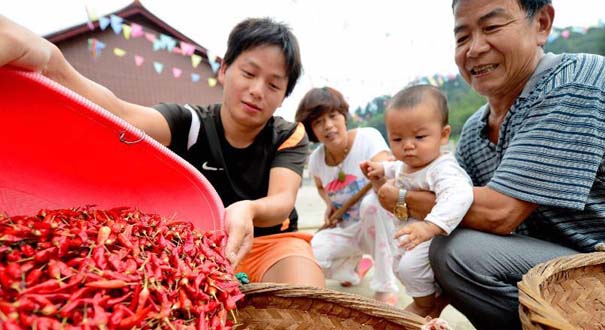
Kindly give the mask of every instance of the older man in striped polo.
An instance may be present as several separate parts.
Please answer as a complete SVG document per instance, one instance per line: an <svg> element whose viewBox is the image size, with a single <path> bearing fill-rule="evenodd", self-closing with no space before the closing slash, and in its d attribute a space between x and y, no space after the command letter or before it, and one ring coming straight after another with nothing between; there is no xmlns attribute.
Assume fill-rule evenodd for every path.
<svg viewBox="0 0 605 330"><path fill-rule="evenodd" d="M543 48L551 30L555 12L550 0L453 0L456 45L455 58L461 74L474 90L487 98L488 103L471 116L464 126L456 153L457 160L474 181L474 203L464 219L461 227L448 237L435 238L431 247L431 263L438 281L454 306L468 317L477 329L519 329L517 283L532 266L556 257L580 252L603 251L605 245L605 59L600 56L584 54L545 54ZM434 197L431 193L411 191L405 198L409 213L417 218L423 218L433 205ZM398 193L394 187L386 186L380 194L383 207L392 210Z"/></svg>

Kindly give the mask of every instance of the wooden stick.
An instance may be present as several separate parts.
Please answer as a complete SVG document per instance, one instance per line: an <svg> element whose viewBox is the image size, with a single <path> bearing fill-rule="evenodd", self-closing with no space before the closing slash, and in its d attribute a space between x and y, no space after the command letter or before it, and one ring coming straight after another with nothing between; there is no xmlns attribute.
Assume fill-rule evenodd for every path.
<svg viewBox="0 0 605 330"><path fill-rule="evenodd" d="M369 182L344 203L341 207L334 212L329 218L331 225L325 224L320 227L318 231L328 228L334 227L336 224L342 220L341 218L348 209L359 201L372 187L371 181Z"/></svg>

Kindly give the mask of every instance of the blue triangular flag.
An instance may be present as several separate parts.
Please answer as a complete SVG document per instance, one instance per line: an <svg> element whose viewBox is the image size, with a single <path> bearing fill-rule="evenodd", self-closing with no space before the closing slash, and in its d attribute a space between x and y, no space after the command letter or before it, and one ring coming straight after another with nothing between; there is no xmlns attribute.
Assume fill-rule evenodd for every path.
<svg viewBox="0 0 605 330"><path fill-rule="evenodd" d="M198 82L200 79L200 75L195 73L192 73L191 76L192 81L194 82Z"/></svg>
<svg viewBox="0 0 605 330"><path fill-rule="evenodd" d="M214 61L210 61L210 63L213 73L215 73L216 75L216 73L220 67L220 64L218 62Z"/></svg>
<svg viewBox="0 0 605 330"><path fill-rule="evenodd" d="M153 50L156 51L157 51L164 48L162 41L159 39L155 39L153 42Z"/></svg>
<svg viewBox="0 0 605 330"><path fill-rule="evenodd" d="M110 16L111 20L111 25L113 30L115 34L120 34L122 30L122 24L123 20L121 17L114 15L112 15Z"/></svg>
<svg viewBox="0 0 605 330"><path fill-rule="evenodd" d="M164 49L166 49L171 52L176 45L177 41L173 38L169 36L162 34L160 34L160 39L162 43Z"/></svg>
<svg viewBox="0 0 605 330"><path fill-rule="evenodd" d="M98 40L96 40L96 50L100 52L100 51L106 47L106 44Z"/></svg>
<svg viewBox="0 0 605 330"><path fill-rule="evenodd" d="M109 25L110 23L110 19L104 16L103 16L99 18L99 23L101 30L105 30Z"/></svg>
<svg viewBox="0 0 605 330"><path fill-rule="evenodd" d="M164 65L163 64L158 62L154 62L154 67L155 71L159 74L161 74Z"/></svg>

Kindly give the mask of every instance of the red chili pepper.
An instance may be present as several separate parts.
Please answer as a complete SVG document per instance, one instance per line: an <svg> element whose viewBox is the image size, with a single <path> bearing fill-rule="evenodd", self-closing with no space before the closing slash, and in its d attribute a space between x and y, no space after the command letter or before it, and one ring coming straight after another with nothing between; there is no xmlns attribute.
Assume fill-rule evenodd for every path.
<svg viewBox="0 0 605 330"><path fill-rule="evenodd" d="M119 329L131 329L137 326L140 326L143 320L146 316L151 310L153 306L149 306L143 309L142 309L135 314L121 320L118 326Z"/></svg>
<svg viewBox="0 0 605 330"><path fill-rule="evenodd" d="M104 245L108 239L111 233L111 228L107 226L102 226L98 231L97 241L97 245Z"/></svg>
<svg viewBox="0 0 605 330"><path fill-rule="evenodd" d="M34 260L38 263L44 263L48 262L51 258L56 257L58 249L55 247L50 247L43 250L37 252L34 256Z"/></svg>
<svg viewBox="0 0 605 330"><path fill-rule="evenodd" d="M5 271L10 278L15 279L20 279L21 277L21 268L19 264L15 263L10 263L5 269Z"/></svg>
<svg viewBox="0 0 605 330"><path fill-rule="evenodd" d="M123 280L101 280L99 281L95 281L86 283L85 286L89 287L105 289L114 289L121 288L129 286L129 283Z"/></svg>
<svg viewBox="0 0 605 330"><path fill-rule="evenodd" d="M25 257L31 257L35 254L35 250L34 249L31 245L27 244L22 244L20 248L21 250L21 251Z"/></svg>
<svg viewBox="0 0 605 330"><path fill-rule="evenodd" d="M105 256L105 251L103 246L99 245L94 248L93 247L92 258L99 269L106 269L107 263Z"/></svg>
<svg viewBox="0 0 605 330"><path fill-rule="evenodd" d="M119 304L123 302L127 299L131 297L133 294L132 292L128 292L128 293L120 297L109 299L107 300L105 305L109 307Z"/></svg>
<svg viewBox="0 0 605 330"><path fill-rule="evenodd" d="M119 233L117 236L117 241L125 247L131 250L134 249L134 246L128 237L123 233Z"/></svg>
<svg viewBox="0 0 605 330"><path fill-rule="evenodd" d="M60 287L60 286L59 282L55 279L50 279L25 289L22 293L50 293Z"/></svg>

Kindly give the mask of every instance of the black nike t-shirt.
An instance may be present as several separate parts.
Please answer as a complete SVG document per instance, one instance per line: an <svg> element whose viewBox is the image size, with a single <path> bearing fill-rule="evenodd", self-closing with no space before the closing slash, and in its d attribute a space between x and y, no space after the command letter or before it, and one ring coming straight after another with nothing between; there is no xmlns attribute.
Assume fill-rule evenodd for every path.
<svg viewBox="0 0 605 330"><path fill-rule="evenodd" d="M307 154L308 140L302 125L289 122L280 117L274 116L268 122L251 145L245 148L236 148L230 145L224 137L224 132L220 116L220 104L211 105L206 107L191 105L164 104L154 106L166 119L170 127L172 139L169 148L197 168L211 183L219 195L225 207L241 200L253 200L265 197L268 191L270 170L274 167L283 167L291 169L302 176L305 159ZM232 182L238 186L234 189L225 172L223 162L212 157L203 122L203 110L209 116L209 120L213 120L216 128L224 160ZM289 226L281 225L270 227L255 227L254 232L255 237L290 231L296 231L298 216L294 208L289 218Z"/></svg>

